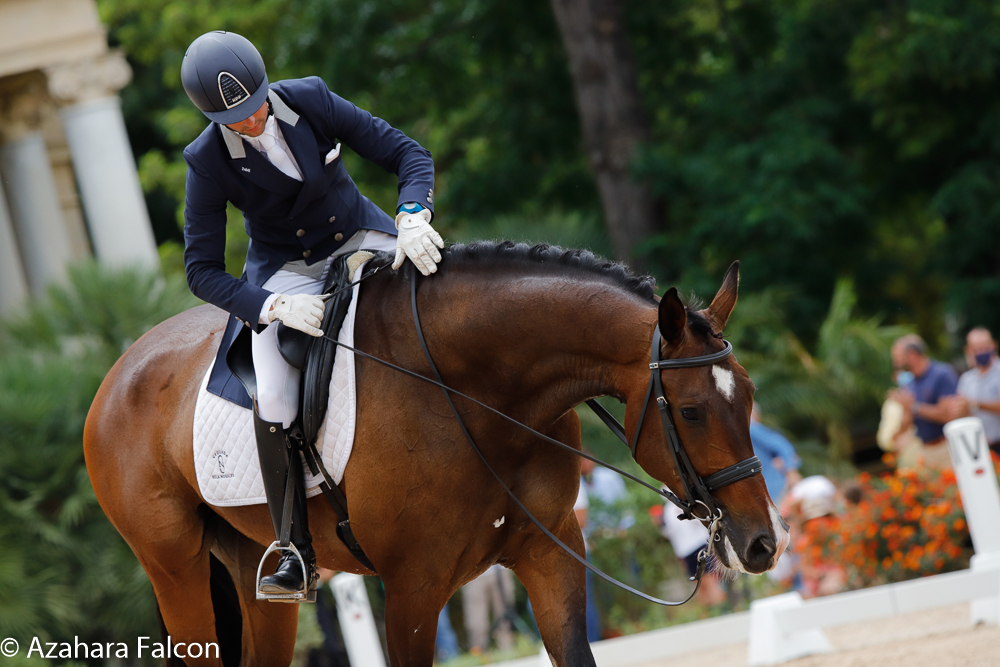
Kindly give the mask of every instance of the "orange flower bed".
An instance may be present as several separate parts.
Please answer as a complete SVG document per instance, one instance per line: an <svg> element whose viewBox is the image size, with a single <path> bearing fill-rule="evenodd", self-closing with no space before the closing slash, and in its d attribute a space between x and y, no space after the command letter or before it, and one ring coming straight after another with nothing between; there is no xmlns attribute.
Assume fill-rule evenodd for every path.
<svg viewBox="0 0 1000 667"><path fill-rule="evenodd" d="M847 570L849 587L857 588L899 581L967 568L973 551L953 471L916 474L912 471L898 471L880 476L860 475L857 479L864 496L859 504L848 508L840 520L816 528L804 536L806 552L823 562L840 564Z"/></svg>

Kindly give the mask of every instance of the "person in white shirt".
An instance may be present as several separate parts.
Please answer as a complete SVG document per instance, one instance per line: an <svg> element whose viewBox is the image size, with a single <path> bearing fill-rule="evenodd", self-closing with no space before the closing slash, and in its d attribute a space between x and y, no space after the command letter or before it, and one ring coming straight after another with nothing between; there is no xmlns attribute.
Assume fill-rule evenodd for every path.
<svg viewBox="0 0 1000 667"><path fill-rule="evenodd" d="M666 502L663 507L660 533L669 540L676 556L683 562L689 577L695 577L698 566L698 554L707 544L709 537L708 529L699 520L680 520L682 510L671 502ZM712 567L711 559L706 566L697 597L698 601L709 606L720 604L726 601L727 596L719 578Z"/></svg>
<svg viewBox="0 0 1000 667"><path fill-rule="evenodd" d="M949 401L952 408L951 419L974 415L982 420L986 437L993 451L1000 453L1000 363L997 356L997 345L988 329L978 327L969 331L965 348L966 359L971 369L961 375L958 384L958 395Z"/></svg>

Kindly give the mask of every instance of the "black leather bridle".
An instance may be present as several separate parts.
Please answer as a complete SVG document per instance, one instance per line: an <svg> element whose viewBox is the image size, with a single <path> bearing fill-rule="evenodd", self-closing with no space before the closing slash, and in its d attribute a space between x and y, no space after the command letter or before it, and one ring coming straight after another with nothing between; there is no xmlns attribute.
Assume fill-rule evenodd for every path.
<svg viewBox="0 0 1000 667"><path fill-rule="evenodd" d="M433 374L433 379L391 363L326 336L328 340L353 353L413 378L436 386L440 389L464 437L482 463L512 500L532 523L570 557L600 578L643 599L664 606L679 606L691 599L698 591L708 558L721 538L722 511L711 496L711 491L761 472L762 462L754 456L703 478L695 470L680 440L664 392L660 374L662 370L707 366L727 359L732 353L732 345L726 340L724 350L712 354L688 358L661 360L659 351L661 338L658 324L654 329L650 364L651 376L639 422L630 442L621 424L602 406L592 399L586 403L621 441L629 447L635 458L642 424L651 399L655 396L673 460L684 489L685 501L664 488L657 488L629 473L535 430L476 399L446 385L430 353L423 332L417 307L417 274L411 262L404 269L409 271L411 308L418 341ZM673 602L656 598L614 579L594 566L563 542L533 515L490 464L472 437L452 399L452 393L474 403L512 424L555 446L592 461L652 490L683 510L680 518L698 520L705 524L709 531L708 543L698 554L694 590L683 601ZM348 289L368 278L385 265L381 265L341 290ZM696 514L699 504L706 509L707 517Z"/></svg>
<svg viewBox="0 0 1000 667"><path fill-rule="evenodd" d="M712 495L712 491L762 472L762 463L757 456L750 457L703 478L694 468L678 434L671 410L664 393L661 372L665 370L688 368L713 365L730 357L733 351L731 343L724 341L725 347L719 352L695 357L661 360L660 355L661 334L657 324L653 333L650 365L651 375L640 416L631 441L627 439L624 429L610 413L593 399L587 401L588 405L621 440L630 448L633 458L637 458L637 450L641 429L651 400L655 397L663 430L668 442L668 447L684 491L684 500L665 490L660 492L683 511L681 519L698 519L706 523L721 515L721 511ZM704 517L699 516L696 512L700 504L709 514Z"/></svg>

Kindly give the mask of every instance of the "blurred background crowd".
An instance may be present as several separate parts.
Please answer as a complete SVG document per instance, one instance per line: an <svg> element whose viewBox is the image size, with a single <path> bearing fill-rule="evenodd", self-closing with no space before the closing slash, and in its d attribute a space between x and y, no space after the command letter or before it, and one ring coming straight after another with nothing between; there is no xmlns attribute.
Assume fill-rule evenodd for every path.
<svg viewBox="0 0 1000 667"><path fill-rule="evenodd" d="M661 285L708 297L731 260L742 260L740 300L725 333L758 388L752 436L772 497L793 527L793 549L773 576L730 580L709 577L695 602L675 610L657 608L598 581L589 583L588 630L596 640L744 608L752 598L793 589L810 596L967 567L971 547L941 431L943 422L968 414L982 417L991 443L1000 442L1000 372L994 339L1000 326L1000 8L985 0L810 0L530 1L522 0L258 0L43 0L32 7L83 6L120 75L108 94L117 97L155 250L140 268L113 269L105 259L100 216L69 99L55 69L21 72L29 53L0 50L0 170L16 233L38 192L21 190L18 162L41 147L69 234L65 261L52 276L26 274L22 298L0 304L0 534L9 547L0 551L0 634L107 641L157 633L151 590L139 565L97 506L83 464L80 433L91 400L106 371L129 344L158 322L196 303L183 282L181 227L185 168L180 152L206 125L179 85L180 62L187 44L208 29L232 29L256 43L272 81L317 74L337 93L405 131L433 152L437 171L435 224L447 241L500 238L585 247L653 274ZM628 584L671 598L685 597L704 533L605 470L585 466L577 510L592 562ZM466 587L442 613L438 657L458 666L538 651L525 590L500 567ZM345 665L330 606L303 606L298 664ZM345 163L362 192L388 211L395 205L396 180L345 150ZM639 475L626 450L590 413L581 412L584 442L595 455ZM232 210L227 268L239 274L246 248L242 219ZM43 99L37 127L12 121L26 99ZM27 20L0 22L6 44L22 39ZM33 3L0 0L0 13L20 11ZM60 239L52 235L37 240L49 258ZM22 233L19 260L29 265L33 250ZM367 585L378 615L380 588L374 578ZM65 129L45 124L49 106Z"/></svg>

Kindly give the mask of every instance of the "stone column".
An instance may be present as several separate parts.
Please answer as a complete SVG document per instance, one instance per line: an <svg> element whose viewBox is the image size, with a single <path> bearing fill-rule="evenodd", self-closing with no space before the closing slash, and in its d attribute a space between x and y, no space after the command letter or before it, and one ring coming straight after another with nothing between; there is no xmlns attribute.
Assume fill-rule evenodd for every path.
<svg viewBox="0 0 1000 667"><path fill-rule="evenodd" d="M120 52L110 52L98 57L47 69L49 92L63 105L60 112L62 118L95 254L102 263L113 265L139 265L149 268L158 268L159 260L156 245L127 134L117 92L131 80L131 69Z"/></svg>
<svg viewBox="0 0 1000 667"><path fill-rule="evenodd" d="M31 88L6 98L3 118L0 127L4 140L0 148L0 169L23 265L31 290L38 294L49 282L61 282L66 277L66 265L73 260L72 248L66 235L58 193L44 139L40 130L43 107L50 102L45 94Z"/></svg>
<svg viewBox="0 0 1000 667"><path fill-rule="evenodd" d="M27 296L28 287L18 249L2 185L0 185L0 316L7 314Z"/></svg>

